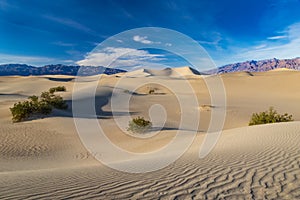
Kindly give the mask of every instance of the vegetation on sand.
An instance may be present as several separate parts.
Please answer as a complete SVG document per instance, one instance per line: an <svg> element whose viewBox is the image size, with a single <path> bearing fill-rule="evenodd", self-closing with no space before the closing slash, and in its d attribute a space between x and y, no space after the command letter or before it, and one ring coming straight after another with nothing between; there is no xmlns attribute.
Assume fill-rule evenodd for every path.
<svg viewBox="0 0 300 200"><path fill-rule="evenodd" d="M155 92L155 90L154 89L150 89L148 93L149 94L154 94Z"/></svg>
<svg viewBox="0 0 300 200"><path fill-rule="evenodd" d="M49 91L52 95L54 92L62 92L66 91L66 90L65 86L59 86L51 88L50 87Z"/></svg>
<svg viewBox="0 0 300 200"><path fill-rule="evenodd" d="M137 116L139 117L135 118L134 118L129 122L128 126L129 126L127 130L132 132L135 133L144 133L148 131L152 126L152 123L150 121L146 120L142 117Z"/></svg>
<svg viewBox="0 0 300 200"><path fill-rule="evenodd" d="M61 96L55 95L54 92L59 91L66 91L65 87L64 86L60 86L55 88L50 88L48 92L43 92L40 97L34 95L27 98L29 99L22 102L19 102L15 103L13 107L10 108L13 118L12 116L12 121L15 122L20 122L25 120L34 115L46 115L51 113L53 108L60 109L67 109L68 106Z"/></svg>
<svg viewBox="0 0 300 200"><path fill-rule="evenodd" d="M270 107L268 111L266 111L258 113L253 113L253 114L249 123L249 126L263 124L271 123L286 122L293 121L292 115L290 115L287 113L286 113L282 115L277 113L277 111L272 107Z"/></svg>

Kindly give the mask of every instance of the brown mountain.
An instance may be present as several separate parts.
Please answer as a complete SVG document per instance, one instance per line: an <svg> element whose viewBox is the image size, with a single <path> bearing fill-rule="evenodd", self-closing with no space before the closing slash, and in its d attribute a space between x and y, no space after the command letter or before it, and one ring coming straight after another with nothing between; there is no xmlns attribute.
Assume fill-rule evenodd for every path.
<svg viewBox="0 0 300 200"><path fill-rule="evenodd" d="M298 57L299 58L289 59L276 59L276 58L264 60L256 61L255 60L238 63L226 65L213 70L207 71L210 73L218 73L218 74L234 72L240 71L257 72L269 71L270 70L280 68L285 68L297 70L300 70L300 58Z"/></svg>

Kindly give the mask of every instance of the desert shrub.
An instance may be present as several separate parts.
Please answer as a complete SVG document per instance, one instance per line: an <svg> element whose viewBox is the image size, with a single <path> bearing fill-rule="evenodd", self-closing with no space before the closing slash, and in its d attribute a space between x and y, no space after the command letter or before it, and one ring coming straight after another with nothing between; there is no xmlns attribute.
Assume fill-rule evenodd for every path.
<svg viewBox="0 0 300 200"><path fill-rule="evenodd" d="M51 113L52 109L51 105L48 104L42 100L40 100L38 96L33 95L28 97L32 112L32 114L47 114Z"/></svg>
<svg viewBox="0 0 300 200"><path fill-rule="evenodd" d="M150 89L148 93L150 94L154 94L155 92L155 90L154 89Z"/></svg>
<svg viewBox="0 0 300 200"><path fill-rule="evenodd" d="M148 131L152 126L152 123L150 121L146 120L142 117L138 117L133 119L129 122L128 126L129 126L127 130L132 132L135 133L144 133Z"/></svg>
<svg viewBox="0 0 300 200"><path fill-rule="evenodd" d="M33 108L31 103L29 102L31 101L25 101L23 102L19 102L14 104L14 105L10 110L13 116L12 119L13 122L18 122L22 121L30 116L33 112Z"/></svg>
<svg viewBox="0 0 300 200"><path fill-rule="evenodd" d="M39 104L37 108L37 113L44 114L42 115L47 115L51 113L52 112L52 108L51 105L50 105L45 102L41 101L40 103L39 101Z"/></svg>
<svg viewBox="0 0 300 200"><path fill-rule="evenodd" d="M131 94L132 92L131 91L126 89L127 90L122 91L127 94Z"/></svg>
<svg viewBox="0 0 300 200"><path fill-rule="evenodd" d="M266 111L258 113L253 113L253 114L249 123L249 126L254 125L271 123L286 122L293 121L292 115L290 115L287 113L286 113L282 115L277 113L277 111L272 107L270 107L268 111Z"/></svg>
<svg viewBox="0 0 300 200"><path fill-rule="evenodd" d="M39 99L39 97L34 95L33 96L29 96L28 99L32 101L33 103L37 103Z"/></svg>
<svg viewBox="0 0 300 200"><path fill-rule="evenodd" d="M54 92L61 92L66 91L66 90L65 86L57 86L59 87L54 87L49 89L49 91L52 95Z"/></svg>
<svg viewBox="0 0 300 200"><path fill-rule="evenodd" d="M52 98L50 97L55 95L51 93L46 91L47 92L42 92L41 94L41 98L46 101L50 101L49 100Z"/></svg>
<svg viewBox="0 0 300 200"><path fill-rule="evenodd" d="M23 121L27 119L31 116L35 114L39 115L40 114L45 115L50 114L53 108L62 109L67 109L68 106L61 96L55 95L49 91L50 92L42 92L41 96L39 97L34 95L29 97L28 96L28 100L21 102L15 103L13 107L10 108L13 118L12 116L12 121L14 122L18 122Z"/></svg>
<svg viewBox="0 0 300 200"><path fill-rule="evenodd" d="M68 107L68 106L61 96L55 96L57 95L53 96L50 100L50 103L49 104L55 108L60 109L67 109Z"/></svg>
<svg viewBox="0 0 300 200"><path fill-rule="evenodd" d="M54 107L54 108L61 109L67 109L67 107L68 107L66 103L61 96L55 95L53 93L49 92L42 92L41 97L41 101L46 103Z"/></svg>

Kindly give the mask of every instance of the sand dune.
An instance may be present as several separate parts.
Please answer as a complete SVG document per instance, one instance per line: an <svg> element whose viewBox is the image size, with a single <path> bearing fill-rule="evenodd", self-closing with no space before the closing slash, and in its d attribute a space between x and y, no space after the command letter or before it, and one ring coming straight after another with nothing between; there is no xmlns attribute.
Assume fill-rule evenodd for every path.
<svg viewBox="0 0 300 200"><path fill-rule="evenodd" d="M200 75L200 72L188 66L184 66L186 67L173 68L173 70L175 73L180 75L181 76L189 76L196 75Z"/></svg>
<svg viewBox="0 0 300 200"><path fill-rule="evenodd" d="M285 68L278 68L268 71L271 72L276 72L276 71L280 72L285 71L296 72L297 70Z"/></svg>
<svg viewBox="0 0 300 200"><path fill-rule="evenodd" d="M171 166L159 171L145 174L129 174L120 172L98 165L93 165L81 167L58 168L9 173L5 172L0 174L2 186L0 190L1 198L12 198L17 199L33 197L38 198L66 198L127 199L152 199L156 198L179 199L191 198L200 199L237 199L298 199L300 186L299 179L299 146L300 138L298 132L300 124L296 123L282 124L236 129L224 132L218 144L211 154L202 160L197 157L197 148L202 139L200 134L189 152Z"/></svg>
<svg viewBox="0 0 300 200"><path fill-rule="evenodd" d="M123 75L130 77L143 77L151 76L170 77L180 77L189 76L200 75L200 72L187 66L185 67L174 68L156 69L141 69L125 73Z"/></svg>
<svg viewBox="0 0 300 200"><path fill-rule="evenodd" d="M135 153L147 153L163 147L174 138L179 127L180 117L184 111L189 116L195 111L200 113L200 124L197 130L197 135L191 147L180 159L163 169L153 172L138 174L125 173L111 169L94 159L94 154L85 148L79 138L72 116L72 110L57 111L43 119L37 119L12 125L9 108L16 102L55 86L62 85L66 86L67 92L61 93L71 106L74 77L57 76L25 77L0 77L0 191L0 199L85 199L89 198L100 199L259 199L300 199L300 153L299 149L300 137L300 110L298 109L300 100L300 73L295 71L274 71L250 74L245 72L221 75L227 95L227 112L224 130L215 148L203 159L197 158L209 124L212 110L223 109L218 105L212 105L204 79L189 68L157 70L141 70L118 75L85 77L78 83L83 96L92 83L97 83L96 98L97 119L109 139L122 148ZM130 95L130 115L149 117L149 110L152 105L159 104L164 107L167 117L164 127L158 134L150 138L136 138L123 133L117 126L112 114L111 97L120 95ZM294 115L295 122L248 127L247 124L252 113L265 110L271 105L280 112L287 112ZM192 87L200 104L195 107L186 103L182 112L172 87L177 88L176 92L184 98L191 98L192 94L182 86L188 82ZM125 118L128 114L117 110L117 119ZM176 74L194 78L177 78ZM168 155L162 155L158 159L164 160ZM82 102L86 97L73 100ZM153 88L155 93L148 93ZM89 120L88 116L80 116L84 118Z"/></svg>
<svg viewBox="0 0 300 200"><path fill-rule="evenodd" d="M130 71L132 72L122 73L122 74L127 77L146 77L151 75L147 70L143 69L138 69L140 70Z"/></svg>
<svg viewBox="0 0 300 200"><path fill-rule="evenodd" d="M201 74L197 71L187 66L188 67L171 68L166 68L162 70L153 70L147 69L146 71L153 76L162 76L175 77L188 76L199 75Z"/></svg>
<svg viewBox="0 0 300 200"><path fill-rule="evenodd" d="M225 74L221 74L222 77L235 76L245 77L254 76L254 74L250 72L246 71L242 71L244 72L236 72Z"/></svg>

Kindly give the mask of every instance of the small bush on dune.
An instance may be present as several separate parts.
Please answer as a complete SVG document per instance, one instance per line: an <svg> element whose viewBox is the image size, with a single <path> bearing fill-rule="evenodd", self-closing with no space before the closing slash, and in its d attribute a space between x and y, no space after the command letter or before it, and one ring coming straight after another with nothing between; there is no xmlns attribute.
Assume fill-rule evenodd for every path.
<svg viewBox="0 0 300 200"><path fill-rule="evenodd" d="M54 95L54 94L47 91L46 92L42 92L41 94L41 98L45 101L50 101L50 100Z"/></svg>
<svg viewBox="0 0 300 200"><path fill-rule="evenodd" d="M29 96L28 99L32 101L33 103L37 103L39 99L39 97L34 95L33 96Z"/></svg>
<svg viewBox="0 0 300 200"><path fill-rule="evenodd" d="M50 104L51 105L55 108L58 109L67 109L68 107L68 106L61 96L55 96L51 99Z"/></svg>
<svg viewBox="0 0 300 200"><path fill-rule="evenodd" d="M54 87L49 89L49 91L52 95L54 92L61 92L66 91L66 90L65 86L57 86L59 87Z"/></svg>
<svg viewBox="0 0 300 200"><path fill-rule="evenodd" d="M27 98L31 101L30 102L33 115L34 114L45 114L43 115L50 114L52 110L51 104L50 106L47 102L46 102L41 99L37 96L33 95L35 96L31 96Z"/></svg>
<svg viewBox="0 0 300 200"><path fill-rule="evenodd" d="M154 94L155 92L155 90L154 89L150 89L148 93L149 94Z"/></svg>
<svg viewBox="0 0 300 200"><path fill-rule="evenodd" d="M271 123L286 122L293 121L292 115L290 115L286 113L282 115L278 114L276 110L275 111L273 107L270 107L268 111L261 112L259 113L255 113L253 114L249 123L249 126L263 124Z"/></svg>
<svg viewBox="0 0 300 200"><path fill-rule="evenodd" d="M61 96L55 95L54 94L55 91L51 93L51 92L52 87L48 92L43 92L40 97L34 95L29 97L27 101L15 103L13 107L10 108L13 118L12 116L12 121L15 122L19 122L23 121L27 119L31 116L35 114L39 114L46 115L51 113L53 108L62 109L67 109L68 106ZM61 85L59 90L62 90L62 87L64 88L65 87Z"/></svg>
<svg viewBox="0 0 300 200"><path fill-rule="evenodd" d="M129 126L127 130L132 132L135 133L144 133L148 131L152 127L152 123L150 121L146 120L142 117L138 117L136 118L135 118L129 122L128 126Z"/></svg>
<svg viewBox="0 0 300 200"><path fill-rule="evenodd" d="M54 107L54 108L61 109L67 109L67 107L68 107L66 103L61 96L55 95L53 93L47 92L43 92L41 95L41 101L46 103Z"/></svg>
<svg viewBox="0 0 300 200"><path fill-rule="evenodd" d="M12 118L13 122L18 122L22 121L27 118L33 113L33 109L32 105L29 101L25 101L23 102L19 102L14 104L14 105L10 110L13 116Z"/></svg>
<svg viewBox="0 0 300 200"><path fill-rule="evenodd" d="M52 108L51 105L50 105L45 102L40 101L38 106L37 113L44 114L42 115L47 115L51 113L52 112Z"/></svg>

